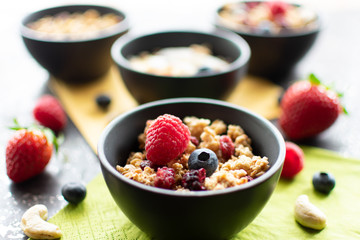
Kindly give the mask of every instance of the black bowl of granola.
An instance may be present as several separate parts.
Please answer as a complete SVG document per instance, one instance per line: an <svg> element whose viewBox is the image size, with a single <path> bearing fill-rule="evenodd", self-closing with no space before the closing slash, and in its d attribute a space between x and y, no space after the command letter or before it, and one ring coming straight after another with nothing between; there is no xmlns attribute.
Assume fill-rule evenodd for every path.
<svg viewBox="0 0 360 240"><path fill-rule="evenodd" d="M130 93L140 104L161 99L180 97L202 97L218 99L226 98L246 74L250 53L250 49L247 43L237 34L219 29L214 29L211 25L209 29L181 29L165 30L135 35L128 34L114 43L111 53L114 60L119 69L122 79Z"/></svg>
<svg viewBox="0 0 360 240"><path fill-rule="evenodd" d="M147 103L117 117L104 130L99 140L98 147L98 156L101 164L102 172L108 188L113 198L121 210L133 223L150 236L159 239L224 239L235 235L253 221L267 203L278 182L285 156L285 144L282 136L274 125L267 120L241 107L218 100L199 98L176 98ZM218 169L204 180L202 190L184 189L184 185L167 189L162 188L153 183L152 178L165 166L155 166L148 165L142 166L141 162L146 162L146 154L142 149L144 142L144 128L149 123L151 127L152 120L164 114L169 114L184 120L184 124L188 127L192 137L198 138L199 142L190 141L186 150L178 157L166 164L167 168L177 168L176 172L186 172L188 155L192 145L199 146L210 139L218 141L220 135L230 136L234 143L235 151L229 160L234 164L227 164L223 159L222 150L212 148L219 158ZM129 174L119 172L126 167L130 169L138 169ZM131 162L129 156L139 155L137 160ZM199 128L205 134L199 137ZM207 135L215 130L213 138ZM222 174L233 174L227 177L221 177ZM135 161L139 163L129 167ZM225 183L218 179L227 179ZM239 167L231 169L230 165ZM179 179L179 183L183 184L183 180ZM137 170L138 176L133 175Z"/></svg>
<svg viewBox="0 0 360 240"><path fill-rule="evenodd" d="M127 32L129 28L128 18L124 12L114 8L106 6L94 5L63 5L40 10L29 14L23 18L20 29L22 38L25 45L32 57L55 78L71 84L83 84L93 81L106 74L113 62L110 55L110 49L114 41Z"/></svg>
<svg viewBox="0 0 360 240"><path fill-rule="evenodd" d="M307 6L280 1L270 0L268 1L242 1L225 4L218 8L215 14L215 25L220 28L229 30L235 32L246 40L250 47L252 52L249 65L249 73L268 78L272 80L280 80L287 77L308 52L314 44L318 36L321 29L321 20L319 14L314 10Z"/></svg>

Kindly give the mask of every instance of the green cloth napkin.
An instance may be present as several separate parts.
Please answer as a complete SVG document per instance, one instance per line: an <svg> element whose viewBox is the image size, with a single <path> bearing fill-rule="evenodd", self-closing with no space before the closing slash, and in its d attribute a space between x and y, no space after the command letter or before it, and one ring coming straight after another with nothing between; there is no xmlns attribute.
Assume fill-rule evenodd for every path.
<svg viewBox="0 0 360 240"><path fill-rule="evenodd" d="M270 200L255 220L245 229L236 235L232 240L261 239L360 239L360 160L340 156L333 152L317 148L303 146L305 157L305 169L291 181L286 181L281 179ZM88 193L85 200L77 206L69 204L48 221L59 226L63 233L62 239L71 240L97 239L98 240L113 239L134 240L151 239L130 222L117 206L113 200L108 190L101 173L87 185ZM327 227L321 231L317 231L305 228L299 225L294 219L293 211L296 198L302 194L307 194L311 202L323 211L327 217ZM312 184L312 175L317 171L326 171L332 173L336 179L336 185L333 191L328 195L321 194L314 191Z"/></svg>

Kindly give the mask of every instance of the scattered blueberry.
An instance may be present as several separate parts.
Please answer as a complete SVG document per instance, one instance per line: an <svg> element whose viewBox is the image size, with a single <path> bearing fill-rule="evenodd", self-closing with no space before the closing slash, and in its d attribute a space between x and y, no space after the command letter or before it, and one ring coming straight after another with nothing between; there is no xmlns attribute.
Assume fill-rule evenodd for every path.
<svg viewBox="0 0 360 240"><path fill-rule="evenodd" d="M194 169L190 170L183 175L182 182L182 186L187 189L195 191L206 190L203 184L205 180L206 174L206 170L203 168L198 169L200 170L196 170Z"/></svg>
<svg viewBox="0 0 360 240"><path fill-rule="evenodd" d="M197 73L197 75L201 75L199 76L204 75L211 73L213 70L211 68L207 67L203 67L199 68L199 69Z"/></svg>
<svg viewBox="0 0 360 240"><path fill-rule="evenodd" d="M204 148L200 148L192 152L188 160L188 165L189 169L199 169L204 168L206 171L206 176L208 177L212 175L215 171L217 169L218 163L218 159L216 155L212 150Z"/></svg>
<svg viewBox="0 0 360 240"><path fill-rule="evenodd" d="M96 102L99 107L103 109L107 109L111 102L111 98L107 95L105 94L101 94L96 97Z"/></svg>
<svg viewBox="0 0 360 240"><path fill-rule="evenodd" d="M315 189L316 190L320 192L328 194L335 186L335 179L333 175L329 173L323 172L318 172L313 175L313 177L312 182Z"/></svg>
<svg viewBox="0 0 360 240"><path fill-rule="evenodd" d="M84 200L84 199L86 196L86 188L83 184L75 182L72 182L68 183L63 186L61 191L64 198L64 199L70 203L77 204Z"/></svg>

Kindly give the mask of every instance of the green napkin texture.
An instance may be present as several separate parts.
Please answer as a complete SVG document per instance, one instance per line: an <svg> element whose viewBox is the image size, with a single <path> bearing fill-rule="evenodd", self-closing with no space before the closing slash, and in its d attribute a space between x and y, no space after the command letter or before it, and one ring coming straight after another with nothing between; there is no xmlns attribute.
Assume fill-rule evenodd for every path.
<svg viewBox="0 0 360 240"><path fill-rule="evenodd" d="M280 180L270 200L255 220L246 228L235 236L232 240L275 239L360 239L360 159L346 158L330 151L317 148L302 146L305 156L305 168L292 180ZM110 239L133 240L144 240L150 238L129 221L113 200L108 190L101 173L88 184L86 199L78 205L69 204L52 217L49 221L59 226L63 233L63 240L82 240L89 239L106 240ZM308 195L311 202L324 212L327 217L327 226L322 231L318 231L303 227L294 220L294 205L297 197L302 194ZM327 195L316 192L312 185L312 175L318 171L324 171L332 173L336 180L336 187Z"/></svg>

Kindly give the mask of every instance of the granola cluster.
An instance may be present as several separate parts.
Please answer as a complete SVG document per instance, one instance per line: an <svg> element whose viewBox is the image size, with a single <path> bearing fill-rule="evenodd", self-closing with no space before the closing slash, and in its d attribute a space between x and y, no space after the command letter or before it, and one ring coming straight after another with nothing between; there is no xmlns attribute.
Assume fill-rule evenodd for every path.
<svg viewBox="0 0 360 240"><path fill-rule="evenodd" d="M188 116L183 119L183 121L189 129L191 134L192 138L183 154L169 162L164 167L170 168L174 170L175 185L172 189L180 191L189 191L181 185L184 174L189 172L188 161L191 153L196 149L205 148L212 150L216 155L218 159L218 166L214 173L210 176L205 178L203 185L206 190L217 190L244 184L264 174L269 169L269 163L267 157L261 157L253 154L251 144L251 140L239 125L226 124L220 119L212 121L208 119L199 118L192 116ZM143 133L138 136L139 146L139 151L131 153L127 161L125 166L116 166L116 169L126 177L150 186L154 186L157 170L161 166L155 166L146 159L145 143L146 137L146 131L153 120L148 120ZM234 151L230 158L226 160L221 144L220 138L225 135L228 136L234 144Z"/></svg>

